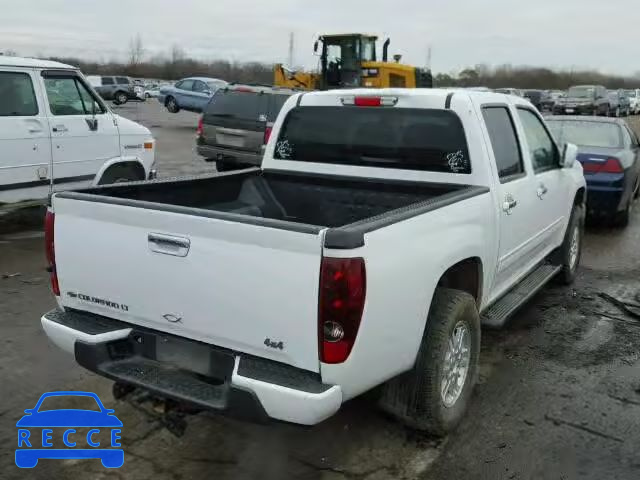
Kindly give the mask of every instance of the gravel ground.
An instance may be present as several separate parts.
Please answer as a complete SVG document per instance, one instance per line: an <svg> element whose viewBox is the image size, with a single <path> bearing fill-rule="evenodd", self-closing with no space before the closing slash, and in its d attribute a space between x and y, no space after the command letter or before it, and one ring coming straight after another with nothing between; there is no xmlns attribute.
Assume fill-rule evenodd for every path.
<svg viewBox="0 0 640 480"><path fill-rule="evenodd" d="M73 360L48 342L40 327L39 316L55 306L45 278L41 233L0 234L0 446L0 478L17 479L129 478L158 480L259 478L264 479L487 479L640 479L640 463L636 451L640 441L640 321L610 298L639 305L640 279L640 209L636 209L630 227L622 231L596 226L588 229L580 275L573 288L551 287L542 291L503 332L484 332L480 380L470 410L459 430L441 442L407 429L373 409L365 397L348 403L335 417L312 429L276 423L268 426L249 424L213 415L188 417L186 433L179 438L170 433L157 417L111 397L111 383L76 366ZM41 461L34 470L19 470L14 466L15 424L24 409L32 407L43 392L62 389L95 391L123 422L124 467L106 471L98 461ZM162 176L211 171L193 151L196 114L170 115L153 100L144 104L126 104L119 112L152 128L158 140L158 165ZM635 117L629 123L638 128L640 123ZM18 274L2 279L3 274Z"/></svg>

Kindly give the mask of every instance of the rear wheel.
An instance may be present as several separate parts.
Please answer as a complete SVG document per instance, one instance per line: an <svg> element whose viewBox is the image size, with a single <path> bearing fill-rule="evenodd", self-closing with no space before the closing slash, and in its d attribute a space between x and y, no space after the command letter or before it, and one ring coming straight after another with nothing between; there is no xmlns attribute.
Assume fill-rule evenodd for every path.
<svg viewBox="0 0 640 480"><path fill-rule="evenodd" d="M240 169L245 168L244 166L235 162L232 162L223 160L219 160L217 161L216 162L216 170L219 172L226 172Z"/></svg>
<svg viewBox="0 0 640 480"><path fill-rule="evenodd" d="M572 284L575 280L578 266L581 258L584 228L584 207L576 204L573 209L565 235L563 243L555 253L555 261L563 268L558 275L557 279L561 284L568 285Z"/></svg>
<svg viewBox="0 0 640 480"><path fill-rule="evenodd" d="M121 105L127 103L128 97L126 93L122 92L117 92L114 97L114 102L119 105Z"/></svg>
<svg viewBox="0 0 640 480"><path fill-rule="evenodd" d="M631 214L633 206L633 195L631 195L629 200L624 210L620 212L617 212L614 221L615 227L623 228L627 227L630 221Z"/></svg>
<svg viewBox="0 0 640 480"><path fill-rule="evenodd" d="M421 346L413 369L388 383L383 388L380 406L385 410L401 419L408 426L427 431L432 434L442 436L454 429L461 421L467 409L477 377L480 346L480 320L475 301L468 293L453 289L439 288L434 295Z"/></svg>
<svg viewBox="0 0 640 480"><path fill-rule="evenodd" d="M168 97L165 104L167 109L170 113L175 113L179 112L180 108L175 98L173 97Z"/></svg>

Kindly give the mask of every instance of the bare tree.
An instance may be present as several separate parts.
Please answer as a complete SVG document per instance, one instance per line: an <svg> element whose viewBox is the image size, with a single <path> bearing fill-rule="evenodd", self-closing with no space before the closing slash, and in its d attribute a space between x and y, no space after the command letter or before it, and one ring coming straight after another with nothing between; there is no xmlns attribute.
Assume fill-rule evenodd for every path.
<svg viewBox="0 0 640 480"><path fill-rule="evenodd" d="M130 40L128 53L129 63L130 66L137 66L142 62L145 51L142 39L139 33Z"/></svg>
<svg viewBox="0 0 640 480"><path fill-rule="evenodd" d="M185 59L186 56L184 51L179 45L175 44L172 46L171 55L171 63L175 64Z"/></svg>

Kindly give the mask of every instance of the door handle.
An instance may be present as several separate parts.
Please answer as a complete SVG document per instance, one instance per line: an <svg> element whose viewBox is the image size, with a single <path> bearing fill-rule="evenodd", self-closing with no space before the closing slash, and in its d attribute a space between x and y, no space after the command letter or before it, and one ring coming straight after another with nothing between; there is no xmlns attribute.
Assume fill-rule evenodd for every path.
<svg viewBox="0 0 640 480"><path fill-rule="evenodd" d="M152 252L181 257L185 257L188 255L190 248L190 240L187 238L155 233L148 233L148 241L149 247Z"/></svg>
<svg viewBox="0 0 640 480"><path fill-rule="evenodd" d="M511 195L507 195L504 202L503 203L502 207L505 212L509 215L511 214L511 210L517 206L517 202Z"/></svg>
<svg viewBox="0 0 640 480"><path fill-rule="evenodd" d="M544 184L540 184L537 190L537 196L541 199L543 199L543 197L548 191L548 190Z"/></svg>
<svg viewBox="0 0 640 480"><path fill-rule="evenodd" d="M62 124L60 124L52 127L52 131L55 132L67 132L68 130L66 126Z"/></svg>

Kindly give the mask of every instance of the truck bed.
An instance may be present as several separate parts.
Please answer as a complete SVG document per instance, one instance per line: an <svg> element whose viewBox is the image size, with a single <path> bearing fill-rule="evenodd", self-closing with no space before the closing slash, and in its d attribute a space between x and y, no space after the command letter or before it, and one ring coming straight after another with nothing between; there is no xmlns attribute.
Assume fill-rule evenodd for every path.
<svg viewBox="0 0 640 480"><path fill-rule="evenodd" d="M57 194L62 198L72 198L205 216L292 230L315 232L325 228L333 229L333 239L337 233L365 233L370 230L485 192L484 188L453 184L423 183L349 177L309 175L272 171L251 170L214 175L163 180L94 188Z"/></svg>

